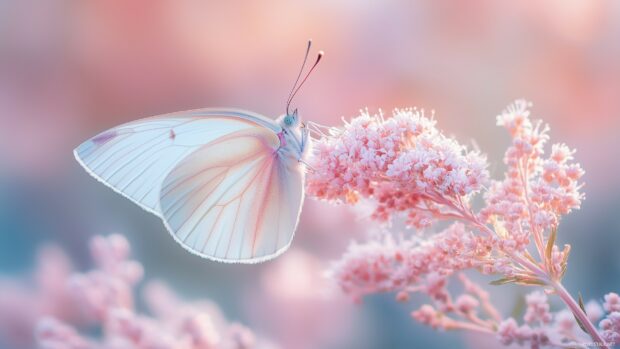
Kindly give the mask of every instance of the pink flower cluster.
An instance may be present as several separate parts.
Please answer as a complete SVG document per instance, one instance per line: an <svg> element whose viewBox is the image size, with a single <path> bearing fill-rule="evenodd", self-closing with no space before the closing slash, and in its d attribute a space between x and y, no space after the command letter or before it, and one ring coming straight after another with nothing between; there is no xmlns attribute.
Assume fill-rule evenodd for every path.
<svg viewBox="0 0 620 349"><path fill-rule="evenodd" d="M547 295L542 292L538 291L529 294L526 298L527 308L522 320L526 323L520 326L515 319L511 317L503 320L499 325L497 331L497 336L500 342L507 345L514 343L522 345L527 344L532 348L539 348L544 346L559 347L587 347L591 342L587 334L580 327L573 314L567 310L551 313ZM590 321L595 322L600 321L599 325L605 345L612 346L620 344L620 312L614 311L608 307L609 299L618 298L618 294L610 293L605 296L606 300L602 307L598 302L590 301L584 307Z"/></svg>
<svg viewBox="0 0 620 349"><path fill-rule="evenodd" d="M371 240L363 244L352 244L344 255L332 265L331 274L343 290L357 299L369 293L386 292L408 292L424 290L433 296L433 290L442 290L433 286L437 281L464 269L479 268L486 273L494 273L505 269L503 262L491 256L495 239L476 235L469 231L460 223L455 223L440 233L434 235L427 239L421 239L417 236L407 239L396 239L389 235L380 240Z"/></svg>
<svg viewBox="0 0 620 349"><path fill-rule="evenodd" d="M569 310L564 310L554 313L550 311L550 306L547 295L541 291L532 292L526 296L526 305L521 326L513 317L503 318L499 312L490 301L488 293L461 273L458 276L463 286L463 292L454 300L448 291L446 278L437 284L433 299L434 305L426 304L411 313L412 317L419 322L437 329L448 330L465 330L491 334L495 334L501 344L508 345L515 344L528 346L533 349L545 347L556 348L586 348L591 342L588 336L580 327L573 314ZM606 301L603 306L592 300L585 305L585 310L591 322L600 321L599 326L604 340L603 344L609 346L620 344L620 338L618 328L620 321L620 313L612 311L605 315L609 303L608 299L619 296L612 293L605 296ZM399 299L405 302L409 299ZM438 293L443 296L437 298Z"/></svg>
<svg viewBox="0 0 620 349"><path fill-rule="evenodd" d="M432 235L416 235L408 238L385 235L361 244L353 243L340 260L333 264L330 274L343 290L357 300L369 293L396 292L397 301L407 301L411 292L426 293L434 303L423 306L411 315L418 321L441 329L463 329L496 334L504 344L526 343L533 347L579 345L588 341L569 330L576 322L586 331L592 343L603 348L618 342L618 298L613 293L606 296L605 309L609 314L596 326L603 311L590 310L601 315L597 317L583 309L560 283L566 271L570 245L560 248L556 244L561 216L579 208L583 197L580 180L584 173L579 164L573 162L574 151L563 144L553 144L549 155L545 155L545 144L549 139L549 127L538 121L530 121L529 103L519 99L497 117L497 123L508 130L513 140L504 157L507 170L502 181L489 181L486 158L476 151L470 151L437 130L435 121L416 109L396 110L391 118L363 113L338 129L332 128L317 141L307 184L309 195L332 202L354 204L361 198L375 205L373 218L386 223L397 215L405 215L410 226L426 228L441 220L456 221L450 227ZM547 293L535 292L526 297L527 309L521 326L513 319L503 319L491 304L482 288L460 275L465 292L454 299L446 289L447 277L469 269L500 276L493 285L514 284L543 287ZM555 294L565 303L572 318L550 313L546 294ZM473 209L472 197L483 192L484 206L477 212Z"/></svg>
<svg viewBox="0 0 620 349"><path fill-rule="evenodd" d="M40 349L136 349L140 348L211 349L231 349L274 348L269 342L256 338L252 331L241 325L227 322L215 304L205 301L187 303L180 300L162 282L152 281L144 286L143 301L147 306L148 314L138 313L135 308L135 288L143 276L142 266L129 258L130 247L126 239L118 234L105 237L94 237L91 243L91 252L96 268L86 273L71 273L65 264L62 270L53 270L60 265L58 258L66 259L56 249L53 256L47 252L42 257L44 262L51 262L43 271L52 273L46 277L52 279L55 286L53 296L47 291L32 296L28 301L46 304L62 299L64 306L56 308L40 307L33 309L22 303L20 294L1 289L4 302L0 302L0 321L6 321L8 333L17 328L11 325L9 317L19 317L19 312L12 308L10 303L15 302L14 307L22 307L31 311L30 320L19 324L22 338L0 338L0 342L8 341L16 346L28 347L27 339L34 337ZM86 323L90 329L100 327L101 335L99 339L80 333ZM53 282L49 280L43 287Z"/></svg>
<svg viewBox="0 0 620 349"><path fill-rule="evenodd" d="M479 191L488 179L486 159L479 152L471 151L439 132L434 119L426 117L422 111L414 109L395 110L392 117L387 119L380 115L371 115L366 111L346 125L343 130L332 129L332 134L320 140L315 147L317 154L311 164L314 170L308 175L307 186L308 194L318 198L355 204L360 198L371 199L377 204L374 214L375 218L385 221L389 220L393 214L406 212L409 224L418 227L425 227L431 225L433 216L455 203L467 200L468 195Z"/></svg>
<svg viewBox="0 0 620 349"><path fill-rule="evenodd" d="M544 144L549 140L548 132L550 128L541 121L532 122L529 117L529 102L518 100L497 117L497 124L506 128L512 137L512 144L505 153L504 161L508 168L503 181L493 181L490 189L485 195L487 205L481 212L482 217L489 223L510 233L509 238L517 250L524 250L530 240L530 236L533 235L538 248L542 249L542 235L545 230L557 229L561 215L567 214L572 210L580 207L583 196L579 191L582 186L578 181L585 173L578 163L572 163L574 151L563 144L554 144L551 148L551 154L545 158ZM557 259L563 259L564 255L559 255Z"/></svg>
<svg viewBox="0 0 620 349"><path fill-rule="evenodd" d="M602 336L607 342L615 344L620 345L620 296L615 293L610 293L605 296L605 301L603 306L605 310L610 313L598 324L603 331Z"/></svg>
<svg viewBox="0 0 620 349"><path fill-rule="evenodd" d="M142 266L138 263L129 259L130 249L128 242L125 238L119 235L112 235L108 237L96 236L91 241L90 252L97 268L84 274L76 273L69 278L68 289L77 306L85 317L94 322L103 321L110 316L109 312L118 309L133 309L134 305L133 292L134 288L142 278L143 274Z"/></svg>
<svg viewBox="0 0 620 349"><path fill-rule="evenodd" d="M436 329L451 330L469 330L488 334L493 333L495 324L501 319L500 313L493 305L490 301L489 294L478 285L472 281L462 273L458 273L458 277L462 285L462 293L455 298L450 293L447 288L448 282L447 278L434 276L434 283L422 291L431 296L434 305L426 304L411 313L412 318L423 324L428 325Z"/></svg>

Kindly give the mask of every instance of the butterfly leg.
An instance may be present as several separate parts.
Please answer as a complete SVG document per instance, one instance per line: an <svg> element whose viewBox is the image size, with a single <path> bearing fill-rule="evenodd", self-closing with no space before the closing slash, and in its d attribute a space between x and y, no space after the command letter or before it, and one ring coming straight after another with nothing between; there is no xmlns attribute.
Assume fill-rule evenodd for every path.
<svg viewBox="0 0 620 349"><path fill-rule="evenodd" d="M316 173L316 169L313 167L308 163L304 160L303 159L299 159L298 162L304 164L306 168L312 171L312 173Z"/></svg>
<svg viewBox="0 0 620 349"><path fill-rule="evenodd" d="M305 126L301 128L301 156L302 158L305 154L306 149L308 144L310 130L307 126L303 125Z"/></svg>

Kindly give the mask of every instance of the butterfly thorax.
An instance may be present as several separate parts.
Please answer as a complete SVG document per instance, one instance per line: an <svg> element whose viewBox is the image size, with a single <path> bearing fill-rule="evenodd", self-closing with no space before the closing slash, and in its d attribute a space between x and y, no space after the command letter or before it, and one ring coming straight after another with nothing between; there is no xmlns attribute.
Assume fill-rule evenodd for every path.
<svg viewBox="0 0 620 349"><path fill-rule="evenodd" d="M280 140L280 145L278 152L281 156L294 158L298 162L303 162L309 152L310 146L310 137L307 129L300 121L296 113L280 116L277 121L282 130L278 133L278 137Z"/></svg>

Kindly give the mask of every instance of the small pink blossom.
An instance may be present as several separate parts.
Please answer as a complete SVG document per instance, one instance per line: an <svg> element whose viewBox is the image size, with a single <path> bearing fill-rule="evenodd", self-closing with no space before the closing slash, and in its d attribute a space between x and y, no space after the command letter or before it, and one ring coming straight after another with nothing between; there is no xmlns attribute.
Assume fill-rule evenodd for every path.
<svg viewBox="0 0 620 349"><path fill-rule="evenodd" d="M545 328L531 328L530 326L526 325L519 326L513 318L508 318L499 324L497 332L497 336L500 342L505 345L509 345L513 343L516 343L520 345L528 344L533 349L537 349L552 344Z"/></svg>
<svg viewBox="0 0 620 349"><path fill-rule="evenodd" d="M72 327L53 318L42 318L39 322L35 331L35 335L41 349L85 349L92 348L92 343L90 343L84 338Z"/></svg>
<svg viewBox="0 0 620 349"><path fill-rule="evenodd" d="M401 291L396 294L396 300L400 302L406 302L410 300L410 296L408 292L404 291Z"/></svg>
<svg viewBox="0 0 620 349"><path fill-rule="evenodd" d="M339 284L344 291L352 295L355 299L359 300L361 296L370 293L394 291L402 282L396 279L394 271L401 268L404 258L401 252L402 245L396 243L392 238L387 238L383 241L372 241L366 244L351 244L342 259L333 265L329 273Z"/></svg>
<svg viewBox="0 0 620 349"><path fill-rule="evenodd" d="M602 330L602 335L604 339L612 345L620 344L620 312L611 312L606 318L601 321L599 325Z"/></svg>
<svg viewBox="0 0 620 349"><path fill-rule="evenodd" d="M526 297L526 306L527 304L526 312L524 316L524 321L529 324L536 323L534 322L548 323L551 321L552 317L549 311L549 305L547 300L547 296L544 292L539 291L530 293Z"/></svg>
<svg viewBox="0 0 620 349"><path fill-rule="evenodd" d="M605 295L604 298L605 301L603 305L605 311L610 312L620 312L620 296L616 293L612 292Z"/></svg>
<svg viewBox="0 0 620 349"><path fill-rule="evenodd" d="M479 307L480 303L477 299L472 296L467 294L463 294L458 297L455 302L455 307L456 305L457 310L463 313L470 313L474 311Z"/></svg>
<svg viewBox="0 0 620 349"><path fill-rule="evenodd" d="M585 311L589 319L594 323L598 321L603 317L605 313L600 303L594 300L591 300L585 304Z"/></svg>
<svg viewBox="0 0 620 349"><path fill-rule="evenodd" d="M520 337L519 332L519 327L516 321L512 318L508 318L500 323L497 330L497 335L500 342L505 345L510 345Z"/></svg>
<svg viewBox="0 0 620 349"><path fill-rule="evenodd" d="M227 348L232 349L248 349L255 348L257 339L252 331L246 327L240 324L234 323L229 327L228 334L228 341Z"/></svg>
<svg viewBox="0 0 620 349"><path fill-rule="evenodd" d="M558 332L566 336L573 336L575 329L577 325L574 315L568 310L564 309L564 310L557 312L554 316L554 320L555 326Z"/></svg>
<svg viewBox="0 0 620 349"><path fill-rule="evenodd" d="M417 321L423 324L430 326L434 328L441 328L445 326L443 322L441 313L436 310L430 305L423 305L421 308L411 313L411 316Z"/></svg>

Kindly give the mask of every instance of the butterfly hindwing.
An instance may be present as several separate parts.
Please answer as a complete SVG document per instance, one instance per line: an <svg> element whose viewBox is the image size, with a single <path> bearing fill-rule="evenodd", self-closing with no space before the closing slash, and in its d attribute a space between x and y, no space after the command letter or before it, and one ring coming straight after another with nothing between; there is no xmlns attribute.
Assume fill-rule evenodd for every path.
<svg viewBox="0 0 620 349"><path fill-rule="evenodd" d="M284 251L289 245L296 227L303 197L303 173L297 166L288 164L277 153L280 142L276 133L266 128L257 126L232 133L205 145L188 155L172 169L162 183L160 194L161 215L166 225L177 241L192 252L208 258L226 262L252 263L272 258Z"/></svg>

